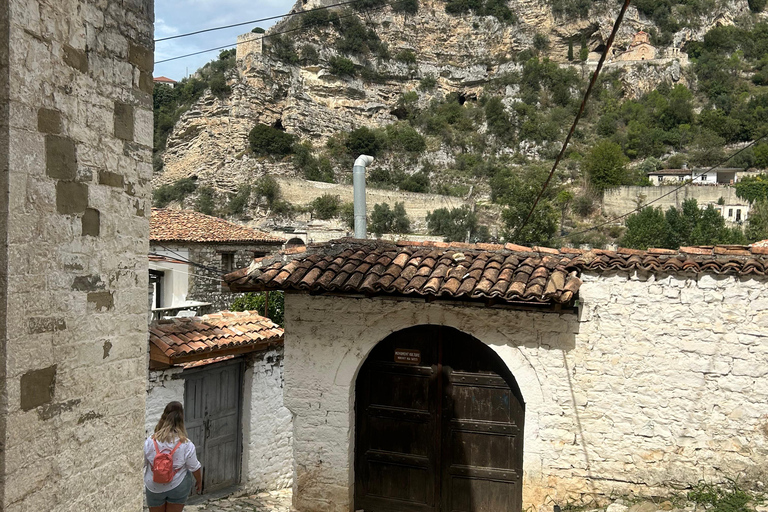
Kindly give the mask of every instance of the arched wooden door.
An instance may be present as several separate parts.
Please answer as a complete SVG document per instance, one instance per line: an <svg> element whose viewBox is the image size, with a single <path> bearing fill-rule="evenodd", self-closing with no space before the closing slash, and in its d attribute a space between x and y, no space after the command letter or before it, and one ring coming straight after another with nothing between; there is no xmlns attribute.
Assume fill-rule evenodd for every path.
<svg viewBox="0 0 768 512"><path fill-rule="evenodd" d="M521 511L523 450L524 402L513 377L496 353L476 339L453 328L426 325L414 327L392 334L375 347L360 370L356 390L355 498L355 509L367 512L517 512Z"/></svg>

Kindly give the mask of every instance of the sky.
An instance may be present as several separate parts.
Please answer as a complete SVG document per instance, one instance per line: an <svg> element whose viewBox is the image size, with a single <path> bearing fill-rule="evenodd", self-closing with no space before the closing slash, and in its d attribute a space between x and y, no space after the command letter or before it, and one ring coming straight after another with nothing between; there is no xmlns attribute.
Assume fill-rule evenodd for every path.
<svg viewBox="0 0 768 512"><path fill-rule="evenodd" d="M155 0L155 39L223 25L228 25L283 14L289 11L296 0ZM235 45L237 35L249 32L257 25L265 29L273 25L277 20L258 23L155 43L155 61L230 44ZM207 62L217 57L220 50L155 65L154 76L164 76L178 81L192 73Z"/></svg>

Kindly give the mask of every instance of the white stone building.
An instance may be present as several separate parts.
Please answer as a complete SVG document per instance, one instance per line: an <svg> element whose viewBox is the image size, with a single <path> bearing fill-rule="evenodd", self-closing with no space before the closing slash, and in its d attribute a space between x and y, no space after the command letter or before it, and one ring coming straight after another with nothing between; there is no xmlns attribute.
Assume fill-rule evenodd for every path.
<svg viewBox="0 0 768 512"><path fill-rule="evenodd" d="M292 415L283 405L283 330L270 320L253 311L239 312L223 312L199 317L177 318L154 321L150 326L150 357L146 404L145 427L147 435L151 433L167 403L175 400L184 404L186 428L197 449L198 456L203 468L203 494L240 486L253 490L286 488L292 484Z"/></svg>
<svg viewBox="0 0 768 512"><path fill-rule="evenodd" d="M406 510L539 510L630 493L657 497L704 479L710 482L739 477L743 483L766 478L768 447L768 340L767 249L755 247L683 248L679 250L560 251L511 245L423 244L344 240L309 247L304 255L263 260L226 277L235 290L286 289L285 406L293 413L294 505L299 511Z"/></svg>

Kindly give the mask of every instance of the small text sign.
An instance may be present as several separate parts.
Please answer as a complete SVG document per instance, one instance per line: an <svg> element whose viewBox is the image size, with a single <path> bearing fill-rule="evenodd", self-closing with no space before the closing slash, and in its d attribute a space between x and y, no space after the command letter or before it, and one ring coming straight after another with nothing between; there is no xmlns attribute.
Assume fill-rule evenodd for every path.
<svg viewBox="0 0 768 512"><path fill-rule="evenodd" d="M421 354L420 350L410 349L395 349L394 356L394 361L397 363L406 364L417 365L421 363Z"/></svg>

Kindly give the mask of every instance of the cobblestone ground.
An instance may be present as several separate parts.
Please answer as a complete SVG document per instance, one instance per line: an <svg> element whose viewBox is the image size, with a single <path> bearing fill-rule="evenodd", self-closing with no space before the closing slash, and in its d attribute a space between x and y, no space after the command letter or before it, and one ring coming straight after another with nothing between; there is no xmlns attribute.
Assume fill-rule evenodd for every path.
<svg viewBox="0 0 768 512"><path fill-rule="evenodd" d="M207 502L202 504L186 506L183 512L291 512L291 506L292 492L289 488L284 490L263 492L245 496L224 498Z"/></svg>

